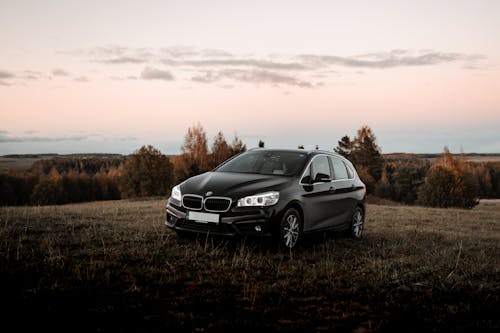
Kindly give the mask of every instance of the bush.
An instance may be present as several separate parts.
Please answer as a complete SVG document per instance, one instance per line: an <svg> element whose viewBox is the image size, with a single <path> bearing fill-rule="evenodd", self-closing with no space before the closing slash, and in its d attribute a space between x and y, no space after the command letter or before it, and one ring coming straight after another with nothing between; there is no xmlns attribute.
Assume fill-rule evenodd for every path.
<svg viewBox="0 0 500 333"><path fill-rule="evenodd" d="M421 204L433 207L448 207L471 208L479 203L477 198L479 194L478 185L470 169L462 159L455 159L446 148L443 157L432 166L427 173L424 184L419 188L418 195L418 200Z"/></svg>
<svg viewBox="0 0 500 333"><path fill-rule="evenodd" d="M121 176L121 192L124 197L132 198L150 196L162 196L167 194L172 185L173 167L167 156L163 155L160 151L149 145L143 146L128 158L123 168L123 172Z"/></svg>

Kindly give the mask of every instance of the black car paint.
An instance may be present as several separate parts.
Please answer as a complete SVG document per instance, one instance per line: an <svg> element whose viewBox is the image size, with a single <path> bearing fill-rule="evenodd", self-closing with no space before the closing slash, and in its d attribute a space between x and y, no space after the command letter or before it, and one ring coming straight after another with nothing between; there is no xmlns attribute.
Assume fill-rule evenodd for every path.
<svg viewBox="0 0 500 333"><path fill-rule="evenodd" d="M343 230L350 227L350 218L358 205L365 211L365 193L364 186L351 163L338 155L323 151L314 150L307 153L307 157L299 172L292 176L254 174L227 172L212 171L192 177L180 184L181 194L196 194L206 199L207 195L228 197L232 199L232 204L229 212L221 213L219 225L190 222L186 220L186 209L175 199L170 198L167 205L167 218L166 225L172 229L226 235L255 235L268 236L276 232L277 225L282 215L287 208L292 206L298 209L303 216L303 233L326 229ZM322 181L313 183L302 183L301 179L314 158L324 155L342 159L354 172L354 179ZM237 207L237 200L243 197L263 193L270 191L277 191L281 194L277 204L267 207ZM254 230L257 225L261 226L261 231ZM330 169L333 169L330 162Z"/></svg>

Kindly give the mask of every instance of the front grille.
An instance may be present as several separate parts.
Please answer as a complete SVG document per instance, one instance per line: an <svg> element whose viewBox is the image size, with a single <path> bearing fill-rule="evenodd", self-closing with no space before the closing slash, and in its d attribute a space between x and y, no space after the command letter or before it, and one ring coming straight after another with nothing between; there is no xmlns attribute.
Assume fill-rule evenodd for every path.
<svg viewBox="0 0 500 333"><path fill-rule="evenodd" d="M229 210L232 202L233 201L229 198L221 197L209 197L205 199L204 206L206 211L215 212L225 212Z"/></svg>
<svg viewBox="0 0 500 333"><path fill-rule="evenodd" d="M187 208L189 209L196 210L201 210L203 204L203 200L201 196L187 194L182 197L182 205Z"/></svg>
<svg viewBox="0 0 500 333"><path fill-rule="evenodd" d="M179 226L183 228L195 231L204 232L213 232L218 233L225 234L227 233L227 229L225 225L221 223L216 224L214 223L200 223L188 220L183 220L180 224Z"/></svg>

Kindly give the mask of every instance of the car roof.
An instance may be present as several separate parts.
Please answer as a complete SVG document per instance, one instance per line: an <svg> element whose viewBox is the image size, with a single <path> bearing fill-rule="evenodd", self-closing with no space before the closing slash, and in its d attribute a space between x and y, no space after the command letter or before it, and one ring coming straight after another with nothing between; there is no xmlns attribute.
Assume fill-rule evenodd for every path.
<svg viewBox="0 0 500 333"><path fill-rule="evenodd" d="M331 155L345 159L344 157L332 151L323 150L319 149L289 149L269 148L252 148L248 150L251 151L266 151L287 152L306 153L307 155L311 155L326 154Z"/></svg>

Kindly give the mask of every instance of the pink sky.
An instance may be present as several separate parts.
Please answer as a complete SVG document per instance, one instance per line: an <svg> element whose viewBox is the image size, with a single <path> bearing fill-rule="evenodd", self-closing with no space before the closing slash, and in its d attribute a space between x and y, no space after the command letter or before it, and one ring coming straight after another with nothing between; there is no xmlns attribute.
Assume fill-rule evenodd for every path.
<svg viewBox="0 0 500 333"><path fill-rule="evenodd" d="M220 129L230 141L236 132L251 148L261 139L270 147L296 148L299 144L331 149L343 134L354 135L359 127L366 124L372 127L384 152L440 152L445 145L455 151L500 153L500 86L499 1L378 1L353 1L348 4L340 1L268 2L217 1L204 3L189 1L89 1L70 4L62 1L3 1L0 5L0 39L3 45L0 55L0 154L54 152L62 153L83 152L130 153L144 144L152 144L169 154L178 153L186 128L200 121L211 139Z"/></svg>

